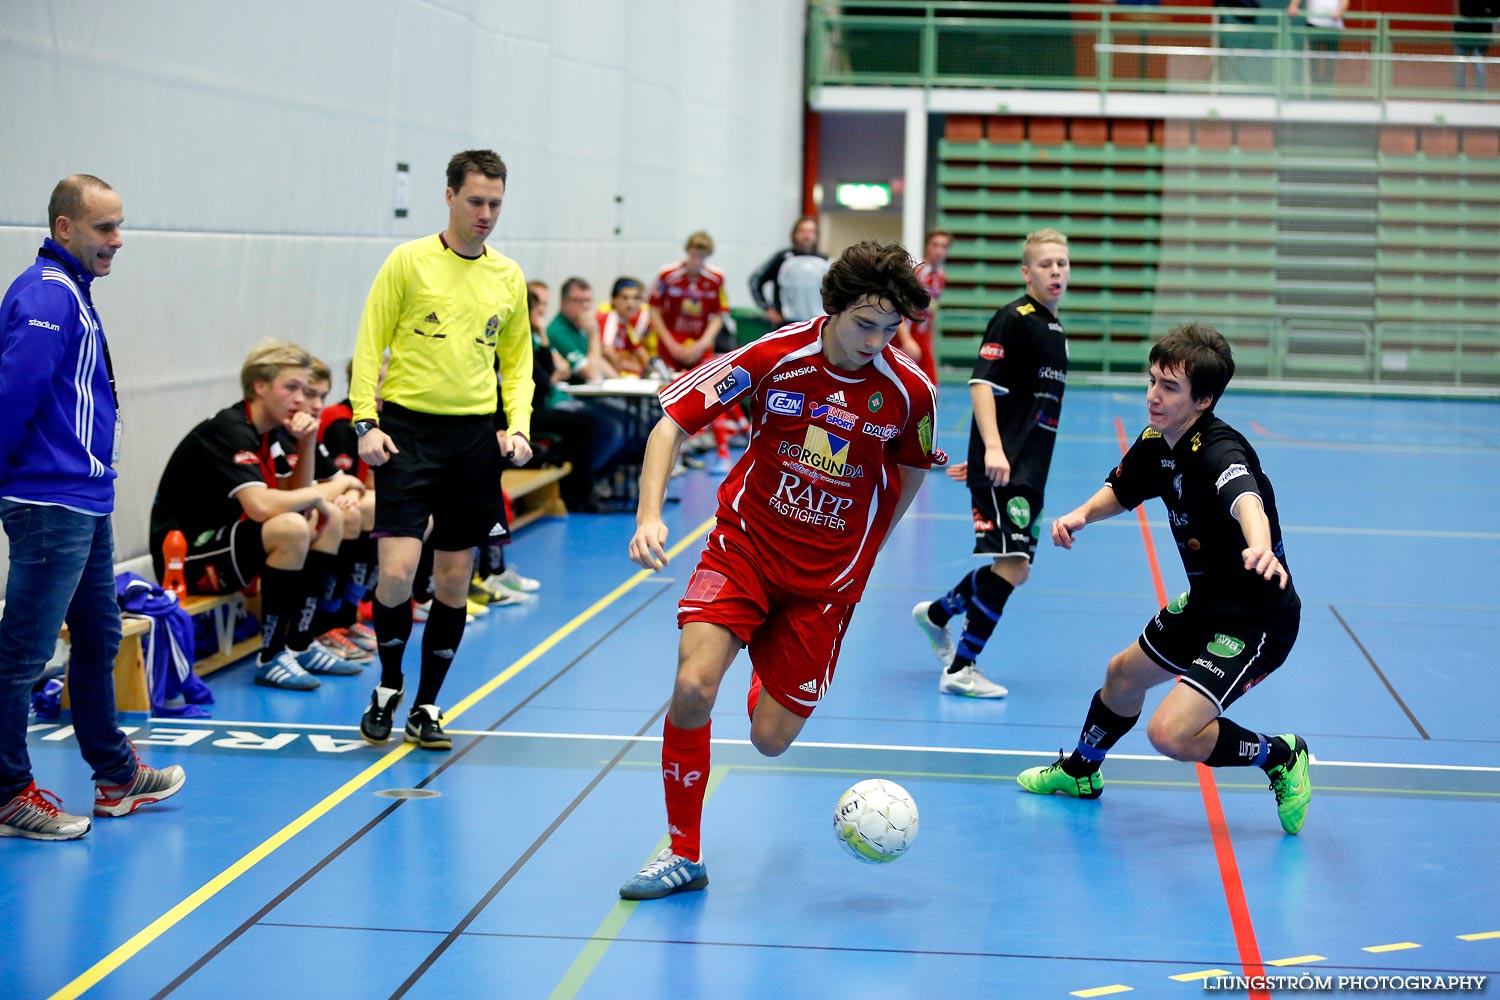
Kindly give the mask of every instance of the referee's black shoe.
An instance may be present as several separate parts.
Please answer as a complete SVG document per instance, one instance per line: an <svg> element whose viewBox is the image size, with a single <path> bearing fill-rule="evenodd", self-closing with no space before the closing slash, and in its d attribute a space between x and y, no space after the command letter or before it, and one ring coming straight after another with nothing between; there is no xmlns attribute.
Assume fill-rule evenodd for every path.
<svg viewBox="0 0 1500 1000"><path fill-rule="evenodd" d="M404 689L396 690L377 686L372 694L371 702L363 714L360 723L360 733L367 742L378 744L383 743L389 739L393 724L393 715L404 693Z"/></svg>
<svg viewBox="0 0 1500 1000"><path fill-rule="evenodd" d="M441 710L436 705L420 705L414 707L409 713L405 729L405 742L415 743L423 749L449 751L452 747L452 739L443 731L440 721Z"/></svg>

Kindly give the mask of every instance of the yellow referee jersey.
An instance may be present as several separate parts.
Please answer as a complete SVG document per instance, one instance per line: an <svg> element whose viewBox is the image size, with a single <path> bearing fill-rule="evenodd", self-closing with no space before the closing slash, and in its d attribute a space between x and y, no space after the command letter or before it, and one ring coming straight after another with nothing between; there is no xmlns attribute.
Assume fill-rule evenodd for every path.
<svg viewBox="0 0 1500 1000"><path fill-rule="evenodd" d="M533 393L532 352L525 279L517 263L491 249L472 261L450 250L438 234L399 245L387 258L375 278L363 311L353 362L351 397L354 420L376 419L375 391L383 356L390 350L389 366L381 395L385 400L417 412L441 415L491 414L496 408L495 358L499 358L508 428L529 436Z"/></svg>

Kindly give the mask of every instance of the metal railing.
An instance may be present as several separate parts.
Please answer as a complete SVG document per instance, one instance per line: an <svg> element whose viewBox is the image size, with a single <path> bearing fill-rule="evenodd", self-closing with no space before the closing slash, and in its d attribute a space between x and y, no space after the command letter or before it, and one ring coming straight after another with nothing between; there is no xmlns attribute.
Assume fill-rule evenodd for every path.
<svg viewBox="0 0 1500 1000"><path fill-rule="evenodd" d="M1490 56L1491 32L1458 29L1454 17L1406 14L1348 13L1342 29L1313 28L1279 10L1238 7L1170 7L1096 4L943 2L939 0L868 0L857 5L813 0L809 6L807 49L809 87L856 85L1258 95L1289 101L1311 99L1382 101L1401 99L1486 102L1500 100L1500 59ZM1468 26L1495 28L1495 21L1466 21Z"/></svg>

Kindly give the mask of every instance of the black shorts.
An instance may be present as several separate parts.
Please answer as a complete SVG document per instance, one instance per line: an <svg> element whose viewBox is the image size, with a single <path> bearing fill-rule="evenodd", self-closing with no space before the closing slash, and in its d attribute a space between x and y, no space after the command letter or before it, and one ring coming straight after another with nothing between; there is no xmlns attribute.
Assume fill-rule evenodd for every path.
<svg viewBox="0 0 1500 1000"><path fill-rule="evenodd" d="M1153 662L1177 675L1212 701L1221 712L1284 663L1296 640L1300 622L1300 607L1254 619L1217 617L1195 612L1185 593L1160 610L1144 628L1137 644Z"/></svg>
<svg viewBox="0 0 1500 1000"><path fill-rule="evenodd" d="M376 509L372 536L423 538L429 517L433 520L432 545L437 551L463 551L509 535L500 479L503 461L491 415L436 415L414 412L386 402L380 417L380 428L391 437L400 451L375 469Z"/></svg>
<svg viewBox="0 0 1500 1000"><path fill-rule="evenodd" d="M262 537L262 523L245 518L223 528L201 532L188 539L188 550L184 565L185 583L189 594L216 595L236 592L249 586L260 573L265 564L266 555ZM158 579L162 579L161 545L154 545L153 553Z"/></svg>
<svg viewBox="0 0 1500 1000"><path fill-rule="evenodd" d="M970 487L974 527L974 555L984 557L1020 555L1033 562L1041 529L1042 495L1028 488L991 487L985 488Z"/></svg>

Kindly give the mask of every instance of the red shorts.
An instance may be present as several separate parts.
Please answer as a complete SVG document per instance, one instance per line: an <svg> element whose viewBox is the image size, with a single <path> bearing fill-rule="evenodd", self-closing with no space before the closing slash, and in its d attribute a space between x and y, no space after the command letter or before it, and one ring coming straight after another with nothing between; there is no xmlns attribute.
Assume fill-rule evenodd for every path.
<svg viewBox="0 0 1500 1000"><path fill-rule="evenodd" d="M786 591L769 583L748 551L719 528L712 533L678 608L678 628L693 620L721 625L748 646L751 663L766 692L791 713L807 718L827 692L833 678L842 642L855 605L826 603Z"/></svg>

